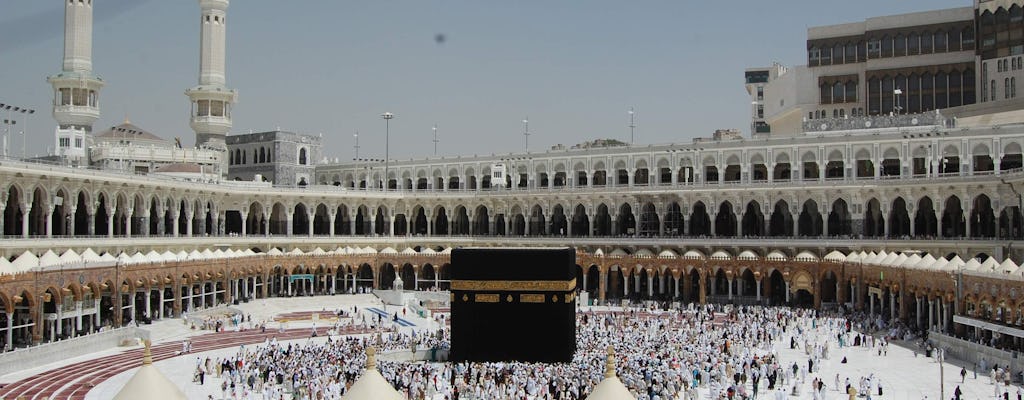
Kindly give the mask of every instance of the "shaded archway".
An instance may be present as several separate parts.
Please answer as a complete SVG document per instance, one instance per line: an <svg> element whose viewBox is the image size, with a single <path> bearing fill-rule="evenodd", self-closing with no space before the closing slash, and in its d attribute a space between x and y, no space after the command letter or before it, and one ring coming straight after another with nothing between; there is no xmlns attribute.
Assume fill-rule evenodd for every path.
<svg viewBox="0 0 1024 400"><path fill-rule="evenodd" d="M546 226L544 212L540 205L534 205L531 210L529 224L529 235L534 236L545 235Z"/></svg>
<svg viewBox="0 0 1024 400"><path fill-rule="evenodd" d="M804 202L798 221L799 231L799 236L809 236L814 237L821 236L823 232L822 227L822 219L817 203L813 200L808 200Z"/></svg>
<svg viewBox="0 0 1024 400"><path fill-rule="evenodd" d="M474 219L473 224L472 234L485 236L491 234L490 229L490 222L489 213L487 207L481 205L476 208L473 218Z"/></svg>
<svg viewBox="0 0 1024 400"><path fill-rule="evenodd" d="M699 201L694 204L689 220L689 231L691 236L710 236L711 232L710 218L705 205L702 201Z"/></svg>
<svg viewBox="0 0 1024 400"><path fill-rule="evenodd" d="M611 236L611 219L608 208L605 204L600 204L597 209L597 212L594 219L594 235L599 236Z"/></svg>
<svg viewBox="0 0 1024 400"><path fill-rule="evenodd" d="M933 237L937 236L938 230L937 225L938 219L935 212L932 200L928 197L924 197L919 200L917 209L915 213L914 225L915 231L915 236L920 237Z"/></svg>
<svg viewBox="0 0 1024 400"><path fill-rule="evenodd" d="M770 219L769 234L771 236L793 236L793 219L788 205L786 201L780 199L775 205Z"/></svg>
<svg viewBox="0 0 1024 400"><path fill-rule="evenodd" d="M656 209L652 203L644 203L641 208L640 222L638 229L638 234L645 237L660 236L660 226L661 222Z"/></svg>
<svg viewBox="0 0 1024 400"><path fill-rule="evenodd" d="M681 208L677 202L670 202L667 207L664 219L665 231L661 234L676 236L684 234L685 231L684 218Z"/></svg>
<svg viewBox="0 0 1024 400"><path fill-rule="evenodd" d="M615 233L619 235L631 236L636 234L636 219L633 213L632 207L627 203L625 203L620 206L618 215L617 216L618 231Z"/></svg>
<svg viewBox="0 0 1024 400"><path fill-rule="evenodd" d="M591 235L589 217L586 213L585 207L581 204L575 207L572 217L572 235L578 237L586 237Z"/></svg>
<svg viewBox="0 0 1024 400"><path fill-rule="evenodd" d="M868 202L865 207L863 226L863 235L867 237L879 237L884 236L885 221L880 208L880 202L876 199L872 198Z"/></svg>
<svg viewBox="0 0 1024 400"><path fill-rule="evenodd" d="M889 237L904 237L910 235L910 227L911 223L905 200L901 197L897 197L893 202L889 217Z"/></svg>
<svg viewBox="0 0 1024 400"><path fill-rule="evenodd" d="M828 231L830 236L848 236L852 234L851 223L851 216L846 201L842 199L838 199L833 202L828 218Z"/></svg>
<svg viewBox="0 0 1024 400"><path fill-rule="evenodd" d="M550 221L549 232L551 235L564 236L567 234L568 225L568 221L564 213L564 211L561 205L554 205Z"/></svg>
<svg viewBox="0 0 1024 400"><path fill-rule="evenodd" d="M970 218L970 227L971 237L978 238L990 238L995 237L995 233L996 223L991 201L988 196L984 194L980 194L974 198Z"/></svg>
<svg viewBox="0 0 1024 400"><path fill-rule="evenodd" d="M753 236L755 237L764 235L764 217L761 211L761 207L757 201L750 201L747 205L743 215L742 230L742 234L745 236Z"/></svg>
<svg viewBox="0 0 1024 400"><path fill-rule="evenodd" d="M961 237L965 236L965 224L960 199L954 195L946 199L941 223L942 237Z"/></svg>
<svg viewBox="0 0 1024 400"><path fill-rule="evenodd" d="M737 223L737 219L734 213L732 204L727 201L720 203L718 212L715 219L715 235L718 237L732 237L736 236Z"/></svg>

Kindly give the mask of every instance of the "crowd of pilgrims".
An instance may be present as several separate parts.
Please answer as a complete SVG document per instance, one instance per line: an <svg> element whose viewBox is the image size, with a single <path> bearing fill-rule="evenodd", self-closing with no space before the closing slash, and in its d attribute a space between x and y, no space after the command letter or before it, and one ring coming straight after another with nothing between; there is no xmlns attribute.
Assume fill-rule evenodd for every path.
<svg viewBox="0 0 1024 400"><path fill-rule="evenodd" d="M814 375L820 363L837 346L875 346L875 338L851 332L851 323L845 318L812 310L753 306L694 305L667 311L644 308L626 308L615 311L578 312L577 347L573 362L566 364L500 363L428 363L390 362L378 356L378 370L395 388L410 399L585 399L591 389L603 379L608 346L615 348L618 377L639 400L700 399L784 398L791 393L811 394L814 399L823 399L827 389L846 394L852 384L861 392L878 389L881 384L875 377L846 378L841 384L837 375L833 386ZM223 359L197 359L197 372L219 375L223 399L338 399L361 374L366 362L365 349L372 344L382 353L408 351L415 345L422 349L448 347L448 330L412 334L396 331L373 335L329 337L325 340L285 344L270 340L261 345L241 347L234 356ZM806 352L806 362L782 363L778 346L786 346Z"/></svg>

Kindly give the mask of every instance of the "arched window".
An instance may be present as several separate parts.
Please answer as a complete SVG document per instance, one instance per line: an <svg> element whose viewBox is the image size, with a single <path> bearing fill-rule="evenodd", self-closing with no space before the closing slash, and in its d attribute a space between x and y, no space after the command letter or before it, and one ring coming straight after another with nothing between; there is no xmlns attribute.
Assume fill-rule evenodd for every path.
<svg viewBox="0 0 1024 400"><path fill-rule="evenodd" d="M842 82L837 82L832 85L832 103L843 103L848 101L844 99L845 90Z"/></svg>
<svg viewBox="0 0 1024 400"><path fill-rule="evenodd" d="M266 152L265 148L261 147L259 150L259 163L264 163L267 161L266 158Z"/></svg>
<svg viewBox="0 0 1024 400"><path fill-rule="evenodd" d="M995 101L996 99L996 82L995 80L991 80L990 85L990 101Z"/></svg>
<svg viewBox="0 0 1024 400"><path fill-rule="evenodd" d="M1010 82L1009 78L1004 78L1004 99L1008 99L1010 96Z"/></svg>
<svg viewBox="0 0 1024 400"><path fill-rule="evenodd" d="M233 152L229 152L229 165L234 165L235 161L235 157L234 159L235 153Z"/></svg>
<svg viewBox="0 0 1024 400"><path fill-rule="evenodd" d="M299 152L299 156L298 161L299 159L299 165L307 165L307 152L305 148L301 148Z"/></svg>
<svg viewBox="0 0 1024 400"><path fill-rule="evenodd" d="M1011 77L1010 80L1010 96L1011 98L1015 98L1015 86L1016 88L1015 81L1015 77Z"/></svg>

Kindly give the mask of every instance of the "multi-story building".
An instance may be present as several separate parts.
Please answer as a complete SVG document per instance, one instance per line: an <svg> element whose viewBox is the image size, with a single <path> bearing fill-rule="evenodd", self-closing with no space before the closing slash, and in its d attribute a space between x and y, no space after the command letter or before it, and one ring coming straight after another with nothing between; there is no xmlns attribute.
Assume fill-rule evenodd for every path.
<svg viewBox="0 0 1024 400"><path fill-rule="evenodd" d="M870 74L884 69L932 77L930 92L899 100L908 107L938 108L936 77L945 62L920 63L913 58L960 57L969 43L961 26L963 9L947 13L925 13L869 28L845 28L811 39L832 51L816 53L817 64L799 70L816 77L806 81L790 69L775 68L749 78L748 90L765 82L766 122L772 134L743 139L730 130L688 143L635 146L559 147L539 153L434 158L389 162L388 168L362 162L313 165L320 157L320 139L283 132L228 136L230 175L242 181L183 181L109 171L4 161L0 165L0 321L0 344L22 346L78 335L138 318L177 316L194 308L255 297L331 293L367 288L391 288L397 277L412 290L450 288L450 248L457 246L575 246L578 298L599 301L723 302L855 309L929 331L928 338L953 349L966 339L995 345L963 356L1012 366L1024 344L1024 259L1024 124L985 124L983 118L954 128L946 111L907 114L891 102L899 117L885 116L885 98L861 83L876 81L883 92L885 77ZM827 117L817 128L795 117L807 135L775 130L768 86L787 80L818 89L821 77L841 72L853 68L840 91L829 91ZM201 87L194 92L195 108L227 110L234 97ZM195 115L207 143L215 143L226 118L201 111ZM902 56L897 42L872 38L910 37L916 31L918 53L928 40L931 55ZM222 24L227 1L201 0L204 23ZM846 42L829 40L844 35L860 38L848 58ZM966 102L962 69L960 92L945 87L946 106L955 92ZM203 43L217 44L224 26L203 27L216 35ZM999 18L995 17L995 56L1001 56ZM277 185L251 181L255 175L266 173ZM826 92L811 90L821 107ZM221 68L202 68L210 78Z"/></svg>
<svg viewBox="0 0 1024 400"><path fill-rule="evenodd" d="M957 118L959 125L989 125L1024 121L1024 113L1020 112L1022 101L1016 101L1016 78L1024 73L1021 57L1024 53L1024 22L1020 17L1021 4L1010 0L976 1L974 6L869 18L861 22L808 28L807 40L807 64L793 67L750 68L745 73L747 90L753 100L751 133L780 136L801 134L809 126L818 127L816 120L832 120L869 115L894 115L927 113L938 110L949 119Z"/></svg>
<svg viewBox="0 0 1024 400"><path fill-rule="evenodd" d="M277 130L266 132L234 135L226 136L229 163L228 180L252 181L257 178L261 181L271 182L276 185L289 186L305 186L312 183L317 162L321 157L322 137Z"/></svg>
<svg viewBox="0 0 1024 400"><path fill-rule="evenodd" d="M162 138L137 126L126 120L125 122L93 136L92 144L89 148L89 162L93 168L120 170L140 174L147 174L172 164L189 164L203 170L212 177L220 177L219 173L221 152L204 148L183 148L178 144Z"/></svg>

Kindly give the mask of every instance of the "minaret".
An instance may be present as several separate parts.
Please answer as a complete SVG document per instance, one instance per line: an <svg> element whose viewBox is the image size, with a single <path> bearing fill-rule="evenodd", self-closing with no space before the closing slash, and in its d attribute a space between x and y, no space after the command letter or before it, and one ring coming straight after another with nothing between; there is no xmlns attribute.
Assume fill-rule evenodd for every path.
<svg viewBox="0 0 1024 400"><path fill-rule="evenodd" d="M53 116L58 123L55 136L55 154L74 165L83 165L87 163L86 153L89 145L89 135L92 131L92 125L100 117L99 92L105 83L92 72L92 51L93 7L92 0L65 0L64 51L62 72L47 78L54 90Z"/></svg>
<svg viewBox="0 0 1024 400"><path fill-rule="evenodd" d="M196 147L226 151L225 137L232 126L231 109L237 98L237 94L234 90L226 88L225 67L226 12L229 4L229 0L198 0L201 7L201 22L199 80L198 85L184 92L191 100L191 116L190 125L196 134ZM227 174L227 157L222 154L220 172L222 176Z"/></svg>

